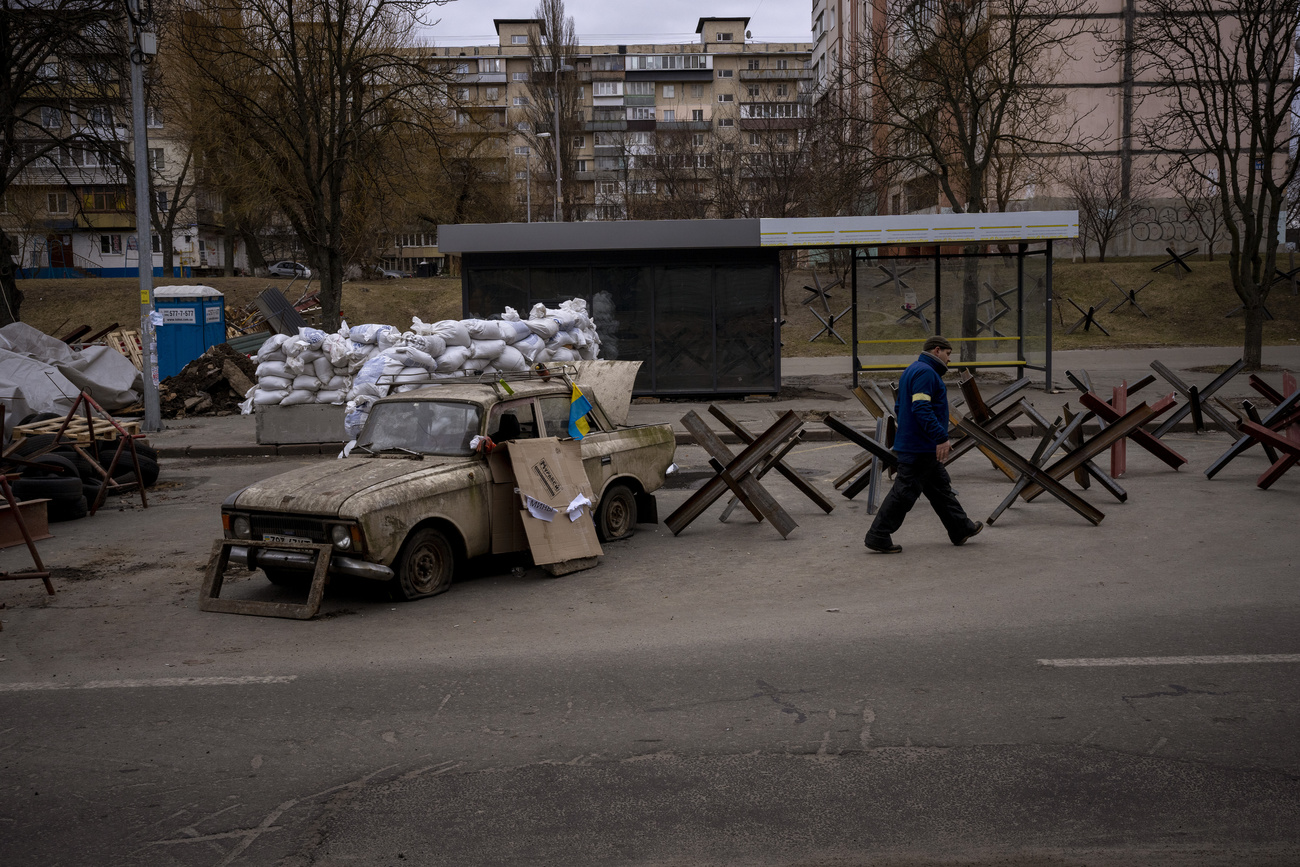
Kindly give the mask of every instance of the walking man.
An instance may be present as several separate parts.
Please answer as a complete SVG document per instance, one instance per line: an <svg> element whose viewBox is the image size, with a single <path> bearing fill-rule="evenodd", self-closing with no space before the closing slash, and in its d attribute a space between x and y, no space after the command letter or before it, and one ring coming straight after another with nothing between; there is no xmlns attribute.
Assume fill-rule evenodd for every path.
<svg viewBox="0 0 1300 867"><path fill-rule="evenodd" d="M924 493L941 520L953 544L961 545L982 530L983 524L970 521L952 490L950 478L943 464L951 449L948 433L949 411L945 385L942 380L952 354L952 346L944 337L936 335L926 339L919 359L908 367L900 379L896 408L898 425L893 447L898 459L897 476L865 538L866 548L882 553L899 553L903 548L893 543L891 536L900 526L920 495Z"/></svg>

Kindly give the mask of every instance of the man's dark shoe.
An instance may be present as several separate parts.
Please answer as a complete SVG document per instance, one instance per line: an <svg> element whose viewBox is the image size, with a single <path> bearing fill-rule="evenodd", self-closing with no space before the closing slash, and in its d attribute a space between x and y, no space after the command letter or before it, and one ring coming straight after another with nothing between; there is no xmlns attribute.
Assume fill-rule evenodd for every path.
<svg viewBox="0 0 1300 867"><path fill-rule="evenodd" d="M902 549L899 545L893 544L889 538L879 539L866 535L864 542L866 547L871 550L880 553L890 554L901 553Z"/></svg>
<svg viewBox="0 0 1300 867"><path fill-rule="evenodd" d="M984 527L983 522L978 522L974 524L973 529L969 530L968 533L959 540L953 543L958 546L964 545L967 541L981 532Z"/></svg>

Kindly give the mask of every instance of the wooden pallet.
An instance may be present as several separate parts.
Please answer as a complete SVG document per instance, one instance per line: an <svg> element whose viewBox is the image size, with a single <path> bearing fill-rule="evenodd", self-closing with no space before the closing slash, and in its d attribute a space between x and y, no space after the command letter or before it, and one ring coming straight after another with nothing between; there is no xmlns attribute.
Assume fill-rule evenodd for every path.
<svg viewBox="0 0 1300 867"><path fill-rule="evenodd" d="M93 437L85 417L78 417L71 420L63 431L61 440L70 442L89 443L92 439L113 440L118 439L118 431L108 420L94 417ZM59 418L17 426L13 430L13 441L16 443L27 437L43 434L56 434L64 422L64 418ZM118 420L117 424L123 428L129 435L138 435L140 431L140 421Z"/></svg>
<svg viewBox="0 0 1300 867"><path fill-rule="evenodd" d="M121 329L107 333L104 338L106 344L119 352L131 361L137 369L143 370L143 349L139 330Z"/></svg>

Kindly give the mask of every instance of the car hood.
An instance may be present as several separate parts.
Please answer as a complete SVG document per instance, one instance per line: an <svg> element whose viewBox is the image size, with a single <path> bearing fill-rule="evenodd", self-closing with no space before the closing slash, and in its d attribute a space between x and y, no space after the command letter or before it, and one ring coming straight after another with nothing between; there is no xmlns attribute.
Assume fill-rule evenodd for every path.
<svg viewBox="0 0 1300 867"><path fill-rule="evenodd" d="M235 501L235 508L241 509L350 517L346 514L346 502L352 498L374 494L386 487L407 483L414 479L438 477L460 469L482 467L482 462L473 458L427 456L420 460L409 458L364 456L348 458L316 464L287 472L253 484L240 493Z"/></svg>

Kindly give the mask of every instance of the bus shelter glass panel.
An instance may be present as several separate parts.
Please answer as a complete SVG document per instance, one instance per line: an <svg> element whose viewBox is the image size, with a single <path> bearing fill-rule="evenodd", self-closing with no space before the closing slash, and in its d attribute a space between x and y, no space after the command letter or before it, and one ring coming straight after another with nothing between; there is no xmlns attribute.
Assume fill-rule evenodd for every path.
<svg viewBox="0 0 1300 867"><path fill-rule="evenodd" d="M524 267L510 268L476 268L468 271L468 316L485 319L495 316L499 318L507 305L520 311L521 317L527 318L529 306L528 269Z"/></svg>
<svg viewBox="0 0 1300 867"><path fill-rule="evenodd" d="M654 320L654 340L655 388L659 391L710 391L714 384L714 336L712 268L692 266L661 266L653 269L655 276Z"/></svg>
<svg viewBox="0 0 1300 867"><path fill-rule="evenodd" d="M523 318L528 318L531 307L539 302L552 309L558 308L562 302L579 297L588 303L588 309L590 313L591 289L591 276L589 267L576 268L530 268L529 309L518 311Z"/></svg>
<svg viewBox="0 0 1300 867"><path fill-rule="evenodd" d="M755 389L770 385L774 359L772 300L772 271L768 267L735 267L715 269L717 372L716 387L721 390Z"/></svg>
<svg viewBox="0 0 1300 867"><path fill-rule="evenodd" d="M941 256L940 261L940 320L936 329L953 343L954 349L952 363L983 367L1019 367L1019 256L995 254Z"/></svg>
<svg viewBox="0 0 1300 867"><path fill-rule="evenodd" d="M863 371L902 369L916 359L926 338L934 331L935 313L935 260L933 256L891 257L861 256L855 260L857 287L856 306L858 345L855 353Z"/></svg>
<svg viewBox="0 0 1300 867"><path fill-rule="evenodd" d="M1023 258L1023 322L1022 345L1026 365L1034 369L1045 370L1047 362L1049 319L1047 296L1049 261L1045 250L1029 251Z"/></svg>
<svg viewBox="0 0 1300 867"><path fill-rule="evenodd" d="M653 348L651 325L653 321L653 276L650 270L642 267L598 267L592 267L592 288L591 314L601 341L600 358L616 360L620 359L643 360L633 387L640 392L653 390Z"/></svg>

